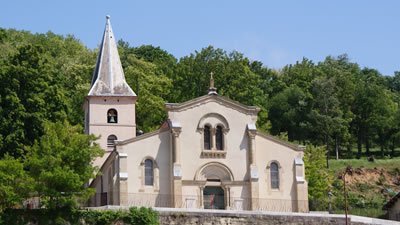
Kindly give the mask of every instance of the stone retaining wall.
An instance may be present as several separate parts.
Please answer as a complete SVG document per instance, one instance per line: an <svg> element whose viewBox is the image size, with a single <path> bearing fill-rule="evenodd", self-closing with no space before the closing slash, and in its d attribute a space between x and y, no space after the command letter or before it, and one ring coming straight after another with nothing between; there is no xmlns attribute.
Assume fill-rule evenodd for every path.
<svg viewBox="0 0 400 225"><path fill-rule="evenodd" d="M182 209L172 208L154 208L154 210L158 211L160 216L160 224L163 225L237 225L282 225L338 225L345 224L345 216L343 215L324 214L314 213L288 213L266 212L242 211L220 210ZM378 219L355 216L350 215L348 218L351 225L400 225L400 222ZM96 209L112 209L116 210L121 209L125 209L125 207L115 206L96 207Z"/></svg>

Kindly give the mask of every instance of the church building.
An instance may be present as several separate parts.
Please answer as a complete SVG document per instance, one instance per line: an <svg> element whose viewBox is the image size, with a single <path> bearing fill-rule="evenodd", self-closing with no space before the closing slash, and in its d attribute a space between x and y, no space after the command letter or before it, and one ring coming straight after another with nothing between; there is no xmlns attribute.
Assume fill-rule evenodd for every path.
<svg viewBox="0 0 400 225"><path fill-rule="evenodd" d="M208 94L182 103L167 103L164 107L167 113L167 120L157 131L136 135L135 105L138 97L126 82L118 53L115 37L112 31L109 16L107 16L106 25L89 92L84 101L86 133L100 136L97 142L104 151L104 156L93 163L100 168L101 174L91 181L89 186L96 189L96 193L89 201L89 206L111 205L208 209L252 210L299 212L308 212L308 199L307 182L305 178L303 156L305 147L291 144L258 130L256 124L259 108L255 106L248 106L219 95L214 85L212 74Z"/></svg>

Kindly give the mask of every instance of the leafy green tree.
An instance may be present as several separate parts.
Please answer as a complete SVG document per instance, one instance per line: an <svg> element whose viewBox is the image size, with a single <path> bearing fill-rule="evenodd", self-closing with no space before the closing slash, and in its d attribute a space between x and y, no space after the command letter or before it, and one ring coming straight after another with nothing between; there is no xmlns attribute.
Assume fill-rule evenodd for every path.
<svg viewBox="0 0 400 225"><path fill-rule="evenodd" d="M310 108L310 102L305 93L297 86L293 85L282 92L276 95L270 100L269 113L269 118L271 121L271 133L277 135L278 135L282 132L288 132L288 137L289 141L295 141L293 140L304 141L307 137L307 133L306 128L307 118Z"/></svg>
<svg viewBox="0 0 400 225"><path fill-rule="evenodd" d="M320 200L325 199L329 191L329 177L325 169L324 171L325 165L325 160L327 152L325 151L324 147L316 147L312 145L307 145L306 149L304 153L305 170L305 174L308 185L308 195L310 200Z"/></svg>
<svg viewBox="0 0 400 225"><path fill-rule="evenodd" d="M130 55L126 64L125 73L128 84L133 88L138 97L136 105L137 109L136 111L137 123L137 127L145 132L149 132L158 128L166 118L166 114L164 109L164 105L167 101L166 98L172 88L172 83L170 79L163 74L158 73L157 66L152 63L137 59L134 55Z"/></svg>
<svg viewBox="0 0 400 225"><path fill-rule="evenodd" d="M32 179L29 177L24 169L23 163L19 159L15 159L7 154L6 154L3 159L0 159L0 211L3 209L21 205L24 200L28 198L30 193L32 190Z"/></svg>
<svg viewBox="0 0 400 225"><path fill-rule="evenodd" d="M350 130L350 122L354 119L354 115L351 109L352 105L354 101L355 83L355 78L360 74L360 70L359 66L355 63L350 62L347 54L343 54L335 58L335 57L328 56L323 62L319 62L317 67L319 72L321 76L331 79L332 77L335 81L334 92L339 103L338 107L343 113L342 117L344 121L344 127L342 127L341 131L335 135L335 148L338 156L340 145L346 145L350 153L351 149L351 142L352 140Z"/></svg>
<svg viewBox="0 0 400 225"><path fill-rule="evenodd" d="M345 128L345 122L342 117L343 114L339 107L339 102L336 96L335 91L335 78L317 78L312 81L311 86L311 91L313 99L313 103L311 111L309 115L309 119L312 127L310 128L312 133L316 138L319 143L323 143L329 151L329 142L330 138L335 137ZM327 158L326 164L328 168L329 167Z"/></svg>
<svg viewBox="0 0 400 225"><path fill-rule="evenodd" d="M355 117L353 121L353 126L357 136L358 152L357 158L360 158L362 151L362 142L364 141L366 149L366 154L370 156L370 148L371 142L374 138L376 134L380 137L378 139L382 147L388 138L387 135L390 129L389 126L393 125L391 121L394 115L395 106L391 100L390 96L380 83L381 83L383 78L376 70L364 68L358 78L354 102L352 108Z"/></svg>
<svg viewBox="0 0 400 225"><path fill-rule="evenodd" d="M310 89L311 81L320 75L316 67L312 61L307 59L308 58L303 58L300 64L297 60L296 65L290 65L292 64L285 66L282 70L282 79L286 84L288 86L296 85L297 87L301 88L301 90L307 94L308 94L308 90Z"/></svg>
<svg viewBox="0 0 400 225"><path fill-rule="evenodd" d="M92 177L93 179L98 168L93 167L92 163L96 157L102 156L103 152L94 142L96 138L91 135L84 135L80 126L72 126L67 122L58 122L54 123L46 122L44 126L44 135L29 148L25 163L28 173L34 180L34 190L48 208L55 208L76 205L76 201L79 199L87 200L95 191L90 188L85 188L85 185Z"/></svg>
<svg viewBox="0 0 400 225"><path fill-rule="evenodd" d="M51 121L62 120L66 117L66 105L62 88L54 82L54 71L50 66L48 57L44 54L42 46L32 45L25 45L18 48L16 53L7 59L0 61L0 131L2 138L0 149L0 157L8 152L11 155L17 157L24 154L24 146L32 145L34 140L39 138L43 133L43 122L47 120Z"/></svg>

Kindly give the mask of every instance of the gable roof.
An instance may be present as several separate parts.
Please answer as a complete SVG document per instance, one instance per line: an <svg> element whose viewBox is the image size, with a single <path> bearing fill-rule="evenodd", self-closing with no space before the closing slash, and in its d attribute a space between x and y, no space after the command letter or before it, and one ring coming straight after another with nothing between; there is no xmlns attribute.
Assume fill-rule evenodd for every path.
<svg viewBox="0 0 400 225"><path fill-rule="evenodd" d="M136 96L136 95L126 82L120 59L118 52L114 34L113 34L110 22L110 16L106 16L106 24L95 69L92 78L91 87L89 91L88 96Z"/></svg>
<svg viewBox="0 0 400 225"><path fill-rule="evenodd" d="M304 151L306 149L305 146L297 145L295 145L280 139L276 137L258 130L257 130L256 134L259 136L269 140L276 143L287 147L292 149L296 151Z"/></svg>
<svg viewBox="0 0 400 225"><path fill-rule="evenodd" d="M170 130L171 129L167 126L168 127L161 128L157 130L134 137L124 140L116 140L115 143L116 146L120 145L124 145L130 143L142 140L159 134Z"/></svg>
<svg viewBox="0 0 400 225"><path fill-rule="evenodd" d="M187 109L192 108L199 104L203 103L212 102L217 102L226 106L234 109L246 114L255 115L257 115L260 110L260 108L256 106L247 106L235 101L220 95L214 94L208 94L210 95L206 95L181 103L167 103L163 106L167 112L170 111L183 111Z"/></svg>

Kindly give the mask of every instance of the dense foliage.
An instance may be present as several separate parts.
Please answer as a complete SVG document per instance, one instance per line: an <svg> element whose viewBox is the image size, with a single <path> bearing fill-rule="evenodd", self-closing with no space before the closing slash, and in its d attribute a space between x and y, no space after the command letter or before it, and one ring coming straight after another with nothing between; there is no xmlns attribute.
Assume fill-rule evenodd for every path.
<svg viewBox="0 0 400 225"><path fill-rule="evenodd" d="M84 135L79 126L72 126L67 123L56 122L58 123L45 123L44 128L44 135L29 148L25 161L25 166L29 174L34 180L33 185L35 196L39 197L44 204L49 208L58 208L66 206L76 206L76 199L81 199L86 200L94 194L94 189L83 186L96 175L97 169L90 164L97 157L102 156L103 152L97 145L92 144L95 139L94 135Z"/></svg>
<svg viewBox="0 0 400 225"><path fill-rule="evenodd" d="M85 135L79 125L72 126L67 122L59 122L53 123L49 122L45 122L44 127L44 135L39 138L31 147L27 147L27 153L23 159L15 159L7 154L0 161L0 210L9 208L22 206L24 200L40 199L40 207L52 208L73 207L77 205L78 201L86 201L90 196L94 194L94 189L90 188L85 188L85 184L90 179L94 178L98 168L93 167L91 163L97 157L102 156L103 152L97 145L92 142L97 139L92 135Z"/></svg>

